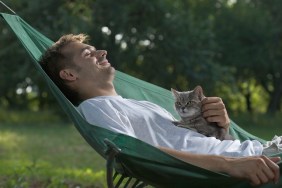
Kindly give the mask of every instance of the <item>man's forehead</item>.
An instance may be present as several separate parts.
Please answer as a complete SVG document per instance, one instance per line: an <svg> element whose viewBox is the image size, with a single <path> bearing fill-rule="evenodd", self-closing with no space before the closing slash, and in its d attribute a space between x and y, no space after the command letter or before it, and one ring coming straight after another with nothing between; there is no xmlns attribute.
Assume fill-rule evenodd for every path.
<svg viewBox="0 0 282 188"><path fill-rule="evenodd" d="M81 49L86 46L86 44L77 42L71 42L69 43L62 48L62 52L65 53L73 53L78 50Z"/></svg>

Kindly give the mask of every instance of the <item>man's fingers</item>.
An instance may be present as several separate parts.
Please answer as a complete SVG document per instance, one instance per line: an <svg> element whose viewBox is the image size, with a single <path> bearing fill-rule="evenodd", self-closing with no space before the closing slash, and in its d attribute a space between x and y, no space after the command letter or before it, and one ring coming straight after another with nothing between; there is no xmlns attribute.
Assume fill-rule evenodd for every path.
<svg viewBox="0 0 282 188"><path fill-rule="evenodd" d="M204 117L215 116L221 116L227 113L225 107L224 103L220 102L221 103L207 103L202 105L202 113Z"/></svg>
<svg viewBox="0 0 282 188"><path fill-rule="evenodd" d="M209 122L215 122L219 124L217 125L224 127L228 126L230 122L229 123L229 119L226 114L227 114L226 110L224 109L222 110L209 110L202 113L204 114L202 114L205 119Z"/></svg>
<svg viewBox="0 0 282 188"><path fill-rule="evenodd" d="M219 102L219 101L218 102L204 103L202 101L202 112L204 112L210 110L220 110L225 109L225 106L223 102Z"/></svg>
<svg viewBox="0 0 282 188"><path fill-rule="evenodd" d="M216 122L217 123L222 121L222 117L220 116L210 116L205 119L209 122Z"/></svg>
<svg viewBox="0 0 282 188"><path fill-rule="evenodd" d="M274 176L272 172L268 170L267 174L266 171L265 173L266 169L261 169L263 170L259 171L257 175L260 181L260 183L266 183L270 180L272 180Z"/></svg>
<svg viewBox="0 0 282 188"><path fill-rule="evenodd" d="M222 102L222 99L219 97L207 97L203 99L202 102L203 106L205 104L213 103L217 103Z"/></svg>
<svg viewBox="0 0 282 188"><path fill-rule="evenodd" d="M273 180L276 184L279 180L280 176L280 172L279 167L276 163L280 161L281 160L280 157L276 157L268 158L266 156L262 156L262 157L266 163L269 168L270 169L264 171L269 175L269 178L273 177L272 178Z"/></svg>
<svg viewBox="0 0 282 188"><path fill-rule="evenodd" d="M253 186L256 186L261 184L260 180L256 174L252 174L251 176L250 174L250 179L251 183L249 183Z"/></svg>
<svg viewBox="0 0 282 188"><path fill-rule="evenodd" d="M203 117L218 116L224 116L222 115L226 114L225 110L208 110L206 111L205 111L202 113Z"/></svg>
<svg viewBox="0 0 282 188"><path fill-rule="evenodd" d="M217 123L220 127L227 128L229 127L230 121L224 104L221 98L217 97L206 97L202 102L202 114L205 119L209 122L213 122Z"/></svg>
<svg viewBox="0 0 282 188"><path fill-rule="evenodd" d="M282 160L281 159L280 157L270 157L269 159L275 163L277 163Z"/></svg>

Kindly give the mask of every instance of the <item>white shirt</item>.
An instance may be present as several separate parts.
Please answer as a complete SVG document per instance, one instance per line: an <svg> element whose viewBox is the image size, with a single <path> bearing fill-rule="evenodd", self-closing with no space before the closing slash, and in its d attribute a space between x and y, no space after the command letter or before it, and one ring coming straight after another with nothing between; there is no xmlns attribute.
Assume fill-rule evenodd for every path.
<svg viewBox="0 0 282 188"><path fill-rule="evenodd" d="M207 137L203 135L185 128L177 127L172 123L175 119L168 111L157 105L147 101L139 101L131 99L126 99L119 96L101 96L86 100L79 105L78 109L85 118L91 124L105 128L115 132L125 134L134 137L154 146L159 146L171 148L176 150L202 154L211 154L229 156L246 156L261 155L262 153L263 147L261 143L255 140L249 140L242 142L239 140L226 140L222 141L212 137Z"/></svg>

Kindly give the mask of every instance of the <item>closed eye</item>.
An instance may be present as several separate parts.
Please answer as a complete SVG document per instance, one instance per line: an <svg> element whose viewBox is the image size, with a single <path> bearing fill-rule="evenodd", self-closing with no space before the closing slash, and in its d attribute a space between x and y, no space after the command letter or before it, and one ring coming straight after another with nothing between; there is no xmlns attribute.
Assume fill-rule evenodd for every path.
<svg viewBox="0 0 282 188"><path fill-rule="evenodd" d="M96 51L96 48L93 46L86 46L86 47L82 49L81 54L82 57L87 57L91 56L92 53Z"/></svg>
<svg viewBox="0 0 282 188"><path fill-rule="evenodd" d="M91 51L89 49L85 49L82 54L83 57L87 57L91 55Z"/></svg>

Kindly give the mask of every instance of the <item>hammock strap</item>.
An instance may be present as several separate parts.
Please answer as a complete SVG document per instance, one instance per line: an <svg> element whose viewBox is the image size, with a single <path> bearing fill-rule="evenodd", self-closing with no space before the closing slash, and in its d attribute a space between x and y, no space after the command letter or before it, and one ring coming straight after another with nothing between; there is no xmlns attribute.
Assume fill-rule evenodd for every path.
<svg viewBox="0 0 282 188"><path fill-rule="evenodd" d="M15 11L13 10L2 1L0 1L1 4L14 14L17 15Z"/></svg>

